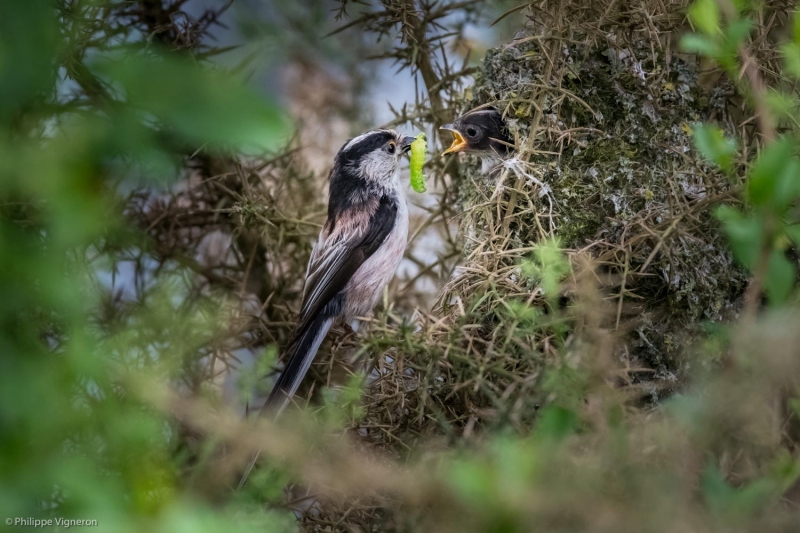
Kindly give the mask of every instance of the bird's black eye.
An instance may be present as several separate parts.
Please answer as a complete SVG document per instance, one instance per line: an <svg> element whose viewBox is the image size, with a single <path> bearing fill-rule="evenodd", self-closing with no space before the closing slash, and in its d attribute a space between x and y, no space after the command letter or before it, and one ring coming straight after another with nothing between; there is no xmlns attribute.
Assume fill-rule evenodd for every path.
<svg viewBox="0 0 800 533"><path fill-rule="evenodd" d="M477 134L477 132L476 128L470 126L470 127L467 128L466 132L469 137L475 137Z"/></svg>
<svg viewBox="0 0 800 533"><path fill-rule="evenodd" d="M396 149L396 145L394 142L390 142L387 146L386 149L389 154L394 154Z"/></svg>

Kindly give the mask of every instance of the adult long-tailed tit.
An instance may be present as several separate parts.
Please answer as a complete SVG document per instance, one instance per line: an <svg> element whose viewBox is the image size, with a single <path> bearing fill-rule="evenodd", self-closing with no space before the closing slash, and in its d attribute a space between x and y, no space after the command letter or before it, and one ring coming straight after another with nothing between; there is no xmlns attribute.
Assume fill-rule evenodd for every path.
<svg viewBox="0 0 800 533"><path fill-rule="evenodd" d="M321 344L332 325L338 320L345 322L372 311L383 289L393 276L403 256L407 244L408 212L399 177L401 157L409 151L413 137L401 135L392 130L372 130L350 140L338 151L329 174L329 198L327 219L312 252L307 271L302 305L294 336L286 351L287 363L260 413L274 418L286 407L306 374ZM241 479L239 486L243 486L258 457L257 453L252 459Z"/></svg>

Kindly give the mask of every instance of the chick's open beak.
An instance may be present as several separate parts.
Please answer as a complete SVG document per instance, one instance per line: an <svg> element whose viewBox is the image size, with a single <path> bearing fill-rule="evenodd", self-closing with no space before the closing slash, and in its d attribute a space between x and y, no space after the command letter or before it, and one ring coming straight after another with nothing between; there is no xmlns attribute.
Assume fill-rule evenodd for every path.
<svg viewBox="0 0 800 533"><path fill-rule="evenodd" d="M411 144L416 138L409 136L402 136L399 141L399 147L403 154L407 154L411 149Z"/></svg>
<svg viewBox="0 0 800 533"><path fill-rule="evenodd" d="M440 127L440 129L450 131L454 134L454 138L453 142L450 147L445 150L442 154L443 155L450 153L457 153L463 150L467 147L467 142L453 124L447 124Z"/></svg>

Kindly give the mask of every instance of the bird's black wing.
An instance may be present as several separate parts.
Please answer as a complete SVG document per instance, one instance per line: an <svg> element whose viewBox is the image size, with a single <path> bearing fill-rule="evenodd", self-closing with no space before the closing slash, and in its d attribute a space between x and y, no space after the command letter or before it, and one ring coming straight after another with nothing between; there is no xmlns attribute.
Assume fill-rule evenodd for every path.
<svg viewBox="0 0 800 533"><path fill-rule="evenodd" d="M307 323L320 314L339 292L343 290L358 269L383 243L395 226L398 207L394 197L384 195L380 199L376 210L366 223L366 228L352 228L353 238L342 238L315 251L309 265L298 331L299 333Z"/></svg>
<svg viewBox="0 0 800 533"><path fill-rule="evenodd" d="M398 208L395 199L384 195L378 203L375 213L366 220L366 227L361 231L352 231L354 236L350 239L343 239L319 251L312 256L300 319L294 337L287 350L288 362L261 411L270 411L277 414L289 400L305 375L321 341L331 324L332 320L341 310L347 296L342 291L361 265L378 250L394 227Z"/></svg>

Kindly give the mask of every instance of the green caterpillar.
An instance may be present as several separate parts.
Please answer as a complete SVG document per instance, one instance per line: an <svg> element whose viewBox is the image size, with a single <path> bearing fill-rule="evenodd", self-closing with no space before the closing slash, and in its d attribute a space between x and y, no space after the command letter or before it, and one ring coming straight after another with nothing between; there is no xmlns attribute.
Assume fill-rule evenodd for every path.
<svg viewBox="0 0 800 533"><path fill-rule="evenodd" d="M411 144L410 169L410 179L412 188L418 193L422 193L426 192L426 188L424 176L422 172L427 148L426 137L424 133L419 133Z"/></svg>

